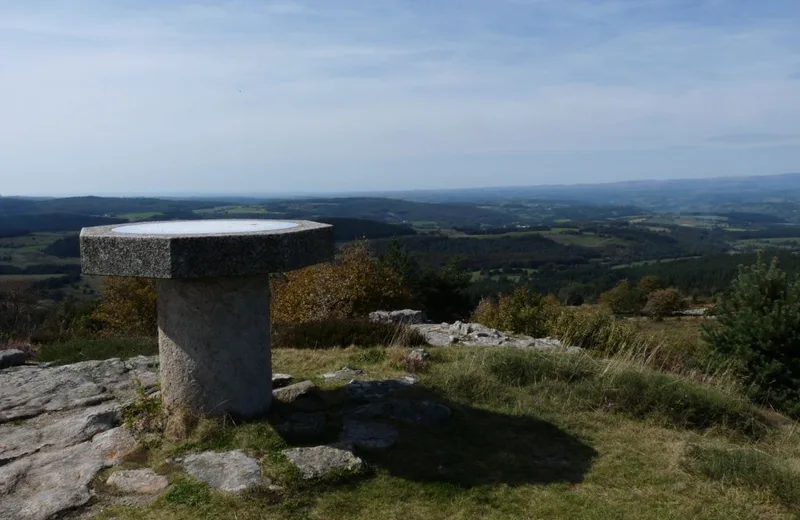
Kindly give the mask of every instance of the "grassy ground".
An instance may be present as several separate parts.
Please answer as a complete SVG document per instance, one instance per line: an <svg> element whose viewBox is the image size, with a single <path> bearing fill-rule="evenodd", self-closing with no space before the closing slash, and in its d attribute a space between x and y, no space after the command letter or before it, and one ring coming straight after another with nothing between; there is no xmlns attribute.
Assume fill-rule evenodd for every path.
<svg viewBox="0 0 800 520"><path fill-rule="evenodd" d="M152 506L110 508L99 517L109 519L343 519L574 519L674 519L795 518L800 511L800 449L794 423L754 408L736 396L703 385L619 362L599 359L582 354L551 354L520 350L448 348L431 349L433 362L414 391L453 409L452 423L435 431L400 427L399 443L383 453L358 453L369 463L369 470L359 477L302 483L279 453L287 444L266 421L236 425L221 421L206 421L183 443L161 442L132 458L128 466L148 465L169 476L172 486ZM206 449L221 450L243 448L261 457L264 473L286 489L280 493L257 492L240 497L221 495L188 478L164 461L174 454ZM316 380L319 374L347 365L364 369L372 377L400 375L405 348L274 350L274 370ZM324 390L334 396L337 389L327 383Z"/></svg>

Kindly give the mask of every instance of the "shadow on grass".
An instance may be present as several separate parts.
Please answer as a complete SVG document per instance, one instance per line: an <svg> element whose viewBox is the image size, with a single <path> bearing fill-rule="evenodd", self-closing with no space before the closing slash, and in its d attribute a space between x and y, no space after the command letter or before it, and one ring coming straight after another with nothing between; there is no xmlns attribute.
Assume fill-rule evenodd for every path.
<svg viewBox="0 0 800 520"><path fill-rule="evenodd" d="M495 484L515 486L526 484L581 483L598 453L592 447L549 422L530 416L505 414L454 403L427 389L415 388L409 395L392 397L378 402L419 402L424 400L447 406L453 412L450 420L438 427L430 428L393 421L390 417L363 419L367 422L380 422L393 424L400 433L396 444L386 450L370 450L358 449L354 452L375 469L382 469L394 476L412 481L446 483L467 488ZM327 434L312 443L289 437L284 439L291 445L305 445L335 442L339 432L342 413L364 404L364 402L341 401L339 389L325 401L339 402L339 406L327 410L328 422Z"/></svg>

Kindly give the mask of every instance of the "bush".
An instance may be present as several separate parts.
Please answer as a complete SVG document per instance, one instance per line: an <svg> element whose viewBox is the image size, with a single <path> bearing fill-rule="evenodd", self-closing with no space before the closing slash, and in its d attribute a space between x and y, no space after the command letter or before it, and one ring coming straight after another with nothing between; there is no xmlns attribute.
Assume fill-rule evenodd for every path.
<svg viewBox="0 0 800 520"><path fill-rule="evenodd" d="M424 336L416 330L402 325L383 323L375 323L363 320L343 319L313 322L295 323L277 323L273 325L272 340L272 348L305 348L312 349L345 347L356 345L364 347L397 345L408 346L417 346L426 344Z"/></svg>
<svg viewBox="0 0 800 520"><path fill-rule="evenodd" d="M374 310L389 310L407 307L410 300L410 293L403 283L401 276L387 267L380 264L372 255L366 242L361 242L344 247L339 259L332 263L321 264L285 274L272 280L272 320L277 323L300 323L347 319L362 316Z"/></svg>
<svg viewBox="0 0 800 520"><path fill-rule="evenodd" d="M607 311L583 309L564 309L550 320L548 331L549 335L560 339L563 343L573 346L601 351L608 354L612 354L641 348L646 339L632 324L617 319Z"/></svg>
<svg viewBox="0 0 800 520"><path fill-rule="evenodd" d="M646 304L644 307L643 312L648 315L655 318L661 318L669 316L686 308L686 303L678 291L673 288L655 290L650 293Z"/></svg>
<svg viewBox="0 0 800 520"><path fill-rule="evenodd" d="M553 299L533 292L523 287L515 289L510 295L502 295L495 301L486 298L481 301L473 314L473 321L500 330L529 335L535 337L543 337L548 335L549 327L549 322L557 313L560 308L558 302Z"/></svg>
<svg viewBox="0 0 800 520"><path fill-rule="evenodd" d="M789 278L786 273L779 269L775 260L768 264L760 254L758 260L754 265L740 268L739 276L733 283L730 291L716 307L717 324L704 327L704 338L716 352L737 362L746 381L750 385L749 394L758 401L769 404L795 417L800 416L800 339L800 281L795 277Z"/></svg>

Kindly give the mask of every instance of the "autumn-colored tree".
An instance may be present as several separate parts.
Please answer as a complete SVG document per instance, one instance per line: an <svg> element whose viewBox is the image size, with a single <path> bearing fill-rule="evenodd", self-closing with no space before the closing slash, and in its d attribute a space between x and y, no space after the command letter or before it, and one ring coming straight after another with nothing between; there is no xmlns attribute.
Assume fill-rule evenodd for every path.
<svg viewBox="0 0 800 520"><path fill-rule="evenodd" d="M102 293L102 300L92 314L88 316L83 326L99 334L118 336L151 336L157 334L157 297L154 280L142 278L132 278L110 277L106 280Z"/></svg>
<svg viewBox="0 0 800 520"><path fill-rule="evenodd" d="M277 323L294 323L348 318L362 316L374 310L401 308L408 305L411 296L400 275L377 260L372 254L366 240L345 246L336 262L316 265L277 277L272 281L272 320Z"/></svg>
<svg viewBox="0 0 800 520"><path fill-rule="evenodd" d="M662 279L656 275L648 275L641 278L638 285L639 289L643 294L648 295L653 292L664 288L664 284Z"/></svg>

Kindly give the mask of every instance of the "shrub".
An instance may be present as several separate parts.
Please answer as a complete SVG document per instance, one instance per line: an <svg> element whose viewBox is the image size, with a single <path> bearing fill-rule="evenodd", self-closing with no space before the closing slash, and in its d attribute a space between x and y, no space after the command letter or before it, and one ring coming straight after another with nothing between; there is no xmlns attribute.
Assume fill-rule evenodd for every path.
<svg viewBox="0 0 800 520"><path fill-rule="evenodd" d="M800 416L800 283L796 277L789 278L786 273L779 269L775 260L768 264L761 254L757 261L754 265L742 268L730 291L716 307L717 323L704 328L704 338L720 355L734 359L738 363L746 382L750 384L749 393L755 400L770 404L796 417Z"/></svg>
<svg viewBox="0 0 800 520"><path fill-rule="evenodd" d="M610 354L641 348L646 339L633 325L617 319L607 311L584 309L564 309L550 320L548 329L549 335L556 337L566 344L599 351Z"/></svg>
<svg viewBox="0 0 800 520"><path fill-rule="evenodd" d="M485 325L496 329L529 335L535 337L543 337L548 335L548 323L556 314L560 307L557 301L533 292L522 286L509 295L502 295L495 301L483 298L473 314L473 320Z"/></svg>
<svg viewBox="0 0 800 520"><path fill-rule="evenodd" d="M320 264L286 274L273 280L272 287L272 320L277 323L299 323L346 319L365 315L374 310L403 308L409 303L410 295L408 290L403 284L401 276L377 261L372 255L366 242L360 242L344 248L339 259L332 263Z"/></svg>
<svg viewBox="0 0 800 520"><path fill-rule="evenodd" d="M655 290L650 293L646 304L643 310L644 313L655 318L661 318L669 316L686 308L686 303L678 291L673 288Z"/></svg>
<svg viewBox="0 0 800 520"><path fill-rule="evenodd" d="M343 347L355 345L364 347L397 345L417 346L426 344L424 336L416 330L406 326L386 323L375 323L364 320L343 319L312 322L296 323L277 323L273 325L272 338L272 348L304 348L313 349Z"/></svg>
<svg viewBox="0 0 800 520"><path fill-rule="evenodd" d="M638 288L632 287L630 281L623 280L618 283L616 287L602 294L600 298L601 302L609 308L614 314L621 315L637 314L642 309L642 292Z"/></svg>

